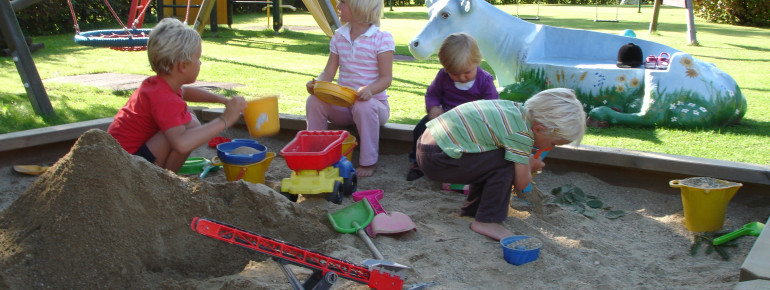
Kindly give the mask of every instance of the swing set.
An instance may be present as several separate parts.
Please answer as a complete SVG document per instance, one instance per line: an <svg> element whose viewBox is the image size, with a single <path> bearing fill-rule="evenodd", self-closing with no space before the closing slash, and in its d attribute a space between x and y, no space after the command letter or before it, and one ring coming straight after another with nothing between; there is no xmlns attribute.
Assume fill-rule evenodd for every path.
<svg viewBox="0 0 770 290"><path fill-rule="evenodd" d="M613 19L599 19L599 9L600 5L598 0L594 0L595 2L595 17L594 22L619 22L618 17L619 13L619 9L621 1L622 0L618 0L618 1L615 8L615 18ZM642 0L637 0L640 1Z"/></svg>
<svg viewBox="0 0 770 290"><path fill-rule="evenodd" d="M95 47L107 47L115 50L126 51L143 51L147 49L147 43L151 29L142 28L144 17L151 0L132 0L130 6L130 10L127 23L131 26L124 25L108 1L104 0L106 6L122 28L122 29L97 30L84 32L80 31L75 12L71 0L67 0L73 20L73 25L76 32L74 39L77 44ZM187 24L190 8L190 0L188 0L184 23ZM141 10L138 15L136 13Z"/></svg>

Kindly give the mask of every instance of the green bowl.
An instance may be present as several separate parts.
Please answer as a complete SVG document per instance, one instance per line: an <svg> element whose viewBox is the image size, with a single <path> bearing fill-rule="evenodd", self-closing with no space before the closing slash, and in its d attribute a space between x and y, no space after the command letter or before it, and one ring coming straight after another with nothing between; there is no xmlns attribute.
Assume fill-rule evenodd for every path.
<svg viewBox="0 0 770 290"><path fill-rule="evenodd" d="M179 174L200 174L203 170L203 168L207 163L211 162L207 159L202 157L193 157L187 159L184 164L179 171Z"/></svg>

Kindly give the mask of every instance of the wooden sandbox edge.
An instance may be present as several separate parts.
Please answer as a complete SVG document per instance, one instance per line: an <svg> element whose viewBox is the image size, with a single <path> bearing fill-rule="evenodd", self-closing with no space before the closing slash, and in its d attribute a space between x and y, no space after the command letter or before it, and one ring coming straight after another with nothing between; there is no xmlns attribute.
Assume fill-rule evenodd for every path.
<svg viewBox="0 0 770 290"><path fill-rule="evenodd" d="M675 155L586 145L566 146L557 147L549 153L547 160L633 169L644 171L662 172L682 176L705 176L737 182L770 186L770 167L756 164ZM57 145L61 147L74 143L81 134L90 129L95 128L106 130L113 118L100 119L23 131L4 134L0 134L0 165L6 166L16 164L23 160L23 152L37 148L44 148ZM381 129L381 140L411 143L414 125L394 124L388 123ZM303 130L306 125L304 116L284 114L280 114L280 130L295 131ZM223 109L194 108L201 122L209 121L222 113ZM41 154L40 158L58 154L60 150L51 150L50 154ZM355 131L355 128L329 127L333 129L344 129ZM238 124L245 125L242 117Z"/></svg>

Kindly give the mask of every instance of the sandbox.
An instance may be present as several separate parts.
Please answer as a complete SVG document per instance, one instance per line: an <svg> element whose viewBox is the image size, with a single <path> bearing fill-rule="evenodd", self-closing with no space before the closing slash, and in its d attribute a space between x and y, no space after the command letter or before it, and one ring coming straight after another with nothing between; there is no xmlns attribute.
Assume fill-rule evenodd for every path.
<svg viewBox="0 0 770 290"><path fill-rule="evenodd" d="M46 173L38 177L15 174L7 164L0 169L0 202L0 248L1 288L17 288L25 286L58 287L152 288L165 287L216 289L227 287L246 289L291 289L278 264L267 256L198 235L189 229L192 216L204 216L355 263L374 257L358 236L335 232L325 215L353 203L347 196L339 206L320 198L301 198L296 205L277 194L281 179L291 173L283 158L276 157L265 174L265 185L228 181L221 169L202 179L194 175L176 176L127 155L103 163L96 151L119 155L103 132L89 131L89 138L70 150ZM627 175L595 165L575 166L577 161L549 159L545 172L534 177L538 187L544 192L569 183L602 200L606 206L627 212L618 219L591 218L549 202L540 216L527 203L514 199L505 225L515 233L535 237L544 242L538 260L517 267L504 261L499 243L474 233L468 227L471 220L457 215L465 196L461 193L441 190L441 184L424 178L406 182L408 142L387 138L375 177L359 179L358 190L383 189L382 207L407 214L417 224L417 230L398 235L379 235L372 240L385 259L411 267L406 272L405 287L435 281L434 289L513 288L652 288L682 287L729 288L737 287L743 263L757 238L747 236L736 240L737 247L729 249L730 261L723 261L718 254L705 254L703 249L693 256L689 251L694 235L684 227L683 205L677 189L668 187L669 174L643 174ZM728 206L723 229L730 230L752 221L766 221L770 212L768 198L741 189ZM274 137L256 139L271 152L278 152L296 133L282 123L282 132ZM245 127L235 126L221 134L231 139L250 138ZM368 289L365 285L341 279L335 289ZM193 156L212 158L217 150L204 146L193 152ZM301 276L311 272L300 268L295 271Z"/></svg>

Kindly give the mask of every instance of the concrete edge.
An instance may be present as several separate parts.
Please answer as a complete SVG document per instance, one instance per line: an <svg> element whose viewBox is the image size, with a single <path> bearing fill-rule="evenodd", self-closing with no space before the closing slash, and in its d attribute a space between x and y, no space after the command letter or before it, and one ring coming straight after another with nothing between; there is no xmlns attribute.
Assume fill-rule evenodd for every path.
<svg viewBox="0 0 770 290"><path fill-rule="evenodd" d="M740 269L739 281L746 281L759 279L770 280L770 227L766 226L765 227L757 238L742 265ZM768 220L764 225L770 224L770 217Z"/></svg>
<svg viewBox="0 0 770 290"><path fill-rule="evenodd" d="M691 176L705 176L739 182L770 186L770 167L756 164L666 154L587 145L558 147L549 153L548 159L568 161L587 164L645 170ZM90 129L95 128L106 130L113 118L103 118L95 120L48 127L4 134L0 134L0 152L16 150L59 142L76 140L81 134ZM396 124L388 123L381 129L381 139L400 142L413 142L412 131L415 125ZM304 116L285 114L280 114L280 126L282 130L304 130L306 125ZM222 113L224 109L193 108L201 121L209 121ZM355 131L352 127L331 126L330 129L344 129ZM245 125L242 117L238 124Z"/></svg>

